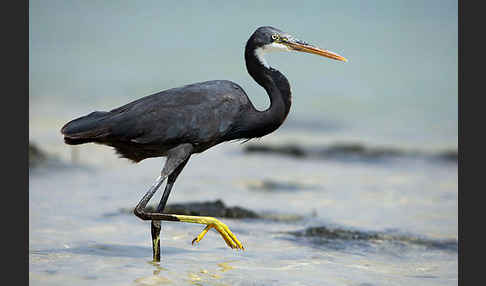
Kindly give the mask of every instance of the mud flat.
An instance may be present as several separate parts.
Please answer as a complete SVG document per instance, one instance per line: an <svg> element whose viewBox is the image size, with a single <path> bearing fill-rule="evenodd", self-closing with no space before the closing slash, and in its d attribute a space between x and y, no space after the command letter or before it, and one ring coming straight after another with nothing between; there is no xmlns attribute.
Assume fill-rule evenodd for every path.
<svg viewBox="0 0 486 286"><path fill-rule="evenodd" d="M181 215L204 216L235 219L258 219L269 220L279 222L296 222L304 219L305 217L300 215L284 213L264 212L257 212L238 206L229 207L221 200L214 200L216 201L195 202L191 202L166 205L164 213L178 214ZM104 216L113 216L121 214L133 214L133 208L123 208L117 213L108 213ZM154 205L147 205L146 210L153 212L157 207Z"/></svg>
<svg viewBox="0 0 486 286"><path fill-rule="evenodd" d="M444 162L457 162L458 158L458 154L457 150L443 150L436 152L427 152L419 150L408 150L392 147L378 146L374 147L359 143L345 143L336 143L325 146L306 146L295 144L284 144L280 145L264 144L247 144L243 151L247 153L260 153L275 154L293 157L295 158L316 159L354 160L369 161L398 158L422 158L432 160L438 160Z"/></svg>
<svg viewBox="0 0 486 286"><path fill-rule="evenodd" d="M31 142L29 142L29 168L34 167L36 167L47 161L48 157L46 153L38 147L35 143Z"/></svg>
<svg viewBox="0 0 486 286"><path fill-rule="evenodd" d="M400 244L406 246L420 246L429 249L433 249L451 251L458 251L458 244L457 240L453 239L436 240L412 235L381 232L370 232L357 230L353 230L341 228L334 228L323 226L316 227L310 227L299 231L285 232L294 236L295 238L306 239L313 244L320 245L332 244L336 241L349 242L358 241L372 243L381 243L386 242L394 244Z"/></svg>

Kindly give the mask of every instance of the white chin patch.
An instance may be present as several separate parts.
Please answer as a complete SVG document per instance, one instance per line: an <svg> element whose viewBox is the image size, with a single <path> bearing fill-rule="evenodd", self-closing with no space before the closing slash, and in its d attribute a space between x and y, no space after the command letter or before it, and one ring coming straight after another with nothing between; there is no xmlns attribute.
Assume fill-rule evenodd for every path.
<svg viewBox="0 0 486 286"><path fill-rule="evenodd" d="M266 61L264 57L264 54L269 52L278 51L291 51L286 45L274 42L274 43L269 44L262 47L260 47L255 50L255 54L257 58L264 66L268 68L270 67Z"/></svg>

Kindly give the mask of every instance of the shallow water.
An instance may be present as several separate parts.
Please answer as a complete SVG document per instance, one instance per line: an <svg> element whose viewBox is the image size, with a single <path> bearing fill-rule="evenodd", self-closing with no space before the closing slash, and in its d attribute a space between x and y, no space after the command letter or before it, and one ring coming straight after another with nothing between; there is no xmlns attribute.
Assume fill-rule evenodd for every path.
<svg viewBox="0 0 486 286"><path fill-rule="evenodd" d="M339 53L351 60L345 64L323 60L308 55L270 54L267 61L289 77L294 98L289 117L280 130L257 141L270 144L295 144L311 148L325 148L339 142L388 147L408 153L417 150L425 154L457 149L457 3L453 1L371 1L364 2L342 1L327 4L322 2L266 1L264 7L258 2L180 2L136 1L30 1L29 72L29 138L54 159L29 171L29 280L31 285L444 285L458 285L458 183L456 162L429 159L419 156L400 156L385 160L350 160L337 157L308 159L257 153L244 153L241 143L222 144L192 158L180 176L169 199L169 203L222 200L227 206L240 206L265 215L265 219L223 220L245 246L245 251L230 250L218 234L212 230L198 245L192 246L191 242L204 226L171 222L162 223L162 262L152 263L150 224L120 210L134 207L160 172L164 159L149 159L135 165L117 157L110 148L96 145L66 146L58 130L67 121L95 110L107 110L156 91L193 82L215 79L230 79L240 84L259 108L265 109L268 98L246 73L243 63L243 46L250 33L260 25L273 25L294 34L299 38ZM158 192L151 203L161 199Z"/></svg>
<svg viewBox="0 0 486 286"><path fill-rule="evenodd" d="M150 224L118 210L134 206L157 175L162 160L150 159L139 164L101 165L71 165L64 163L45 169L32 169L30 175L30 282L34 285L61 285L70 280L70 285L161 285L165 283L180 285L407 285L414 283L421 285L457 285L457 165L450 163L438 164L423 160L407 160L387 164L351 163L336 161L299 160L275 156L245 155L238 144L226 144L193 158L182 174L170 198L170 202L202 201L220 199L230 206L238 205L259 212L300 215L303 219L275 221L267 219L223 220L244 244L245 252L228 249L216 232L211 232L195 247L190 243L203 227L198 225L168 222L163 223L162 240L162 263L151 264ZM376 233L401 238L397 239L324 239L296 236L287 232L302 231L309 227L328 227L372 235ZM307 184L314 188L290 189L276 186L272 191L255 189L255 180L266 180ZM89 150L95 156L101 150Z"/></svg>

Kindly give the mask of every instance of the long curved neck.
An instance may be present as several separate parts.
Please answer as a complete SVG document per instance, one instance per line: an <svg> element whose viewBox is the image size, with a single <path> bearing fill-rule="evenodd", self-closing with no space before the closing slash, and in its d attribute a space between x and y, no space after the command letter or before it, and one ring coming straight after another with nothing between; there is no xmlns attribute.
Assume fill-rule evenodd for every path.
<svg viewBox="0 0 486 286"><path fill-rule="evenodd" d="M291 94L289 82L283 74L276 70L268 66L261 61L264 59L259 59L255 52L255 48L248 42L245 49L245 59L248 72L257 83L265 89L270 99L270 107L264 111L260 111L253 109L246 120L247 128L251 129L252 137L261 137L277 129L285 120L289 112L291 104Z"/></svg>

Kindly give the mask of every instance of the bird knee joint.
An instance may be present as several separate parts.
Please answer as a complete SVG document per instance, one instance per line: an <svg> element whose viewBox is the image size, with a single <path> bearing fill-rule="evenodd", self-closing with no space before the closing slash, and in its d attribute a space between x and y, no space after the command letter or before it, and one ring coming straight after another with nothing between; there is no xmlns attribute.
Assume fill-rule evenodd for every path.
<svg viewBox="0 0 486 286"><path fill-rule="evenodd" d="M144 210L138 207L136 207L133 212L137 217L143 220L147 220L149 219L147 215Z"/></svg>

